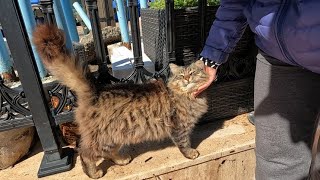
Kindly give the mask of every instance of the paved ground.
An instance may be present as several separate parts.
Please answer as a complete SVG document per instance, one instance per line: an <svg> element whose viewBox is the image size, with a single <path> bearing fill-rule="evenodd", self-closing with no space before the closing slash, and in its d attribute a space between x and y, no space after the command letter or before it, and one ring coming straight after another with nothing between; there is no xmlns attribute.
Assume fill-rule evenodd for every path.
<svg viewBox="0 0 320 180"><path fill-rule="evenodd" d="M138 179L151 178L155 175L160 174L164 174L171 171L177 170L197 164L206 162L211 159L215 159L230 154L230 152L235 153L254 148L254 127L248 121L245 115L241 115L232 119L224 121L219 121L203 125L197 127L192 136L192 144L201 154L199 158L195 160L189 160L183 157L177 148L168 140L158 143L154 142L141 144L129 147L125 147L123 151L129 152L134 158L132 162L125 166L121 166L115 165L109 161L105 161L99 165L108 173L101 179L108 179L112 180L119 179ZM11 168L0 171L0 179L7 180L32 180L37 179L37 173L43 154L40 144L38 142L35 147L33 147L29 156ZM46 177L42 179L49 180L66 180L77 179L75 180L89 179L83 174L78 154L75 155L75 167L70 171Z"/></svg>

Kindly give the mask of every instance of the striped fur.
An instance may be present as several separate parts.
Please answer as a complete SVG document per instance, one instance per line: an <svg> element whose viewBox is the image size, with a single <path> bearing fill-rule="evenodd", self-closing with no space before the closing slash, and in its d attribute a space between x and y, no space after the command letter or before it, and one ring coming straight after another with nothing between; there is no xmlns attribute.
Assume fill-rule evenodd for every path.
<svg viewBox="0 0 320 180"><path fill-rule="evenodd" d="M167 84L160 80L155 81L144 84L115 84L106 86L103 90L96 91L95 86L89 78L88 71L79 64L74 57L65 50L64 36L62 31L53 26L41 25L35 29L33 40L42 59L46 67L65 85L76 92L78 99L78 106L75 112L75 121L78 125L81 138L79 151L84 172L91 178L99 178L103 176L103 171L96 166L96 162L101 158L110 158L116 163L122 165L128 164L132 158L128 155L122 155L118 154L118 150L124 145L134 144L150 140L157 141L170 137L180 150L185 157L193 159L199 156L198 150L191 148L189 136L198 119L207 111L207 100L203 97L194 98L192 94L197 88L207 80L207 76L203 71L203 62L198 61L187 67L180 67L170 63L170 67L172 74Z"/></svg>

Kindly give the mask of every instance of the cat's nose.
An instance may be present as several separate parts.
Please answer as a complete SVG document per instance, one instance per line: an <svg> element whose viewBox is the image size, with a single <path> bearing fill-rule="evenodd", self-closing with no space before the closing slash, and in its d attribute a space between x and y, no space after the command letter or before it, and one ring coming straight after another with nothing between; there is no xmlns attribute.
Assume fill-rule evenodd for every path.
<svg viewBox="0 0 320 180"><path fill-rule="evenodd" d="M185 74L184 79L189 82L190 76L191 75L186 75Z"/></svg>

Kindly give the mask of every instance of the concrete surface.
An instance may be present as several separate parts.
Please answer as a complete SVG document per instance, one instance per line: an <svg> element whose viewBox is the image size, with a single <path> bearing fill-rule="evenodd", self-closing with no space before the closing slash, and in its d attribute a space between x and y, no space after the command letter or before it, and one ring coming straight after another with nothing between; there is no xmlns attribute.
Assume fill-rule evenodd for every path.
<svg viewBox="0 0 320 180"><path fill-rule="evenodd" d="M186 159L173 144L170 140L159 142L152 142L135 145L123 148L123 152L128 152L133 156L133 161L129 164L125 166L118 166L109 161L104 161L99 165L106 171L106 175L102 179L108 179L112 180L121 179L146 179L150 178L163 179L167 178L155 178L161 175L163 176L170 173L182 171L189 167L200 165L200 170L213 160L225 157L230 157L233 155L242 154L242 163L246 157L253 167L254 158L252 154L254 150L254 139L255 133L254 126L249 123L245 115L241 115L232 119L221 121L211 123L197 126L192 136L192 145L200 152L200 156L194 160ZM43 154L39 142L32 150L31 154L13 167L0 171L0 179L7 180L30 180L37 179L37 173ZM82 171L79 155L75 154L75 167L70 171L42 178L46 180L67 180L72 179L81 180L89 179ZM192 177L187 178L194 179L198 175L193 173ZM250 174L254 173L254 169L249 168ZM253 177L243 177L250 180ZM249 156L245 153L252 151ZM207 172L198 172L204 174ZM175 180L180 178L175 178L171 178ZM212 179L209 177L206 179Z"/></svg>

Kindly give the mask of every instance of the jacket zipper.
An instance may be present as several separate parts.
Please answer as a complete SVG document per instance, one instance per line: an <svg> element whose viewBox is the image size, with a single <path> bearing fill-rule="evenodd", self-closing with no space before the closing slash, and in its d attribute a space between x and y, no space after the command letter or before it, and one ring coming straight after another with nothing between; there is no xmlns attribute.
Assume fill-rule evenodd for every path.
<svg viewBox="0 0 320 180"><path fill-rule="evenodd" d="M274 31L275 37L277 41L281 51L284 57L289 61L295 65L300 66L297 62L295 62L293 58L290 55L287 49L283 39L283 22L286 14L285 13L288 7L287 2L287 0L283 0L281 4L275 20Z"/></svg>

